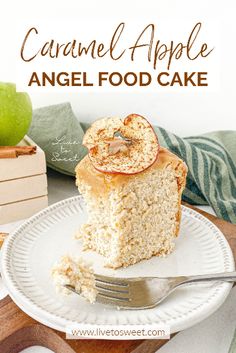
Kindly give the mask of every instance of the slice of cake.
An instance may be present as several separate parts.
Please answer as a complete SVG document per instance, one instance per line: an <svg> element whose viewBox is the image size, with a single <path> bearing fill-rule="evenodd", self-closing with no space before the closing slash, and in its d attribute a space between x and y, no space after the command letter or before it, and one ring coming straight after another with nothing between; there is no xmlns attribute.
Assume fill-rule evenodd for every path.
<svg viewBox="0 0 236 353"><path fill-rule="evenodd" d="M104 119L95 123L95 129L90 130L85 136L86 145L91 147L87 156L76 167L77 186L86 201L89 217L88 221L82 226L77 235L83 238L84 249L92 249L106 257L106 266L114 268L130 265L152 257L153 255L162 256L169 254L173 249L174 245L173 239L178 235L181 216L181 197L186 181L187 168L184 162L166 149L160 147L154 132L145 119L136 115L132 115L133 120L139 119L139 123L142 125L142 118L145 122L143 126L133 124L132 134L123 129L121 135L117 137L116 132L121 130L118 124L123 124L124 120L119 119L114 126L112 120ZM147 127L149 131L144 131Z"/></svg>
<svg viewBox="0 0 236 353"><path fill-rule="evenodd" d="M91 303L94 303L96 299L97 291L95 287L95 278L94 273L92 267L88 264L82 259L76 259L69 256L63 256L58 263L55 264L52 269L52 275L54 283L58 292L61 292L65 294L69 294L72 292L64 286L68 285L72 286L76 292L80 294Z"/></svg>

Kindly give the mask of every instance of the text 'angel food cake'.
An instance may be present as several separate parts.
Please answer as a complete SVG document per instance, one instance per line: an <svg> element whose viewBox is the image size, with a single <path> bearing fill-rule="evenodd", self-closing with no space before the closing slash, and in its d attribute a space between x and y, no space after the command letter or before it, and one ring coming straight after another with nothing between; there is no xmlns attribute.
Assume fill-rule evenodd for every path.
<svg viewBox="0 0 236 353"><path fill-rule="evenodd" d="M78 233L78 237L83 239L84 249L91 249L106 257L106 266L113 268L124 267L152 257L153 255L162 256L169 254L174 246L173 239L178 235L181 216L181 197L186 181L187 168L184 162L166 149L159 146L157 138L153 129L146 119L133 113L124 119L116 118L106 118L95 121L85 134L83 142L90 152L76 167L77 186L86 201L89 217L88 222L83 225Z"/></svg>

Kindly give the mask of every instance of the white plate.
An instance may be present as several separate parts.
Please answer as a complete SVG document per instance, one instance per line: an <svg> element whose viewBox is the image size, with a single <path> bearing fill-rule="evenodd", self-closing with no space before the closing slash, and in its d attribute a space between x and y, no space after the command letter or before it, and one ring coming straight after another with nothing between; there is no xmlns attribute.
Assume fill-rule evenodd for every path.
<svg viewBox="0 0 236 353"><path fill-rule="evenodd" d="M128 311L104 306L100 304L89 304L82 298L76 295L64 296L55 292L50 273L52 265L64 254L79 255L92 260L97 273L109 274L119 276L168 276L222 272L234 270L234 260L229 246L220 230L204 217L198 213L183 206L183 211L180 235L176 242L176 247L173 253L165 258L154 257L124 269L112 270L103 268L103 257L92 252L82 252L81 242L73 238L74 233L85 220L87 216L82 198L77 196L52 205L31 218L10 235L3 246L2 257L2 273L4 281L12 298L21 309L37 320L53 328L64 331L68 325L79 323L119 325L153 323L170 325L172 333L189 327L204 319L212 313L223 303L233 285L229 283L214 282L205 284L196 284L178 289L157 307L152 309Z"/></svg>

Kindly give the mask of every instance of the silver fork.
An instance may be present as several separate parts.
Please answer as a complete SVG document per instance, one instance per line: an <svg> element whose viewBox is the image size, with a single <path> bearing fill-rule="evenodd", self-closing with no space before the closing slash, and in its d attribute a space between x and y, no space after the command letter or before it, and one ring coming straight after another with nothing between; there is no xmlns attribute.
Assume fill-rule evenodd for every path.
<svg viewBox="0 0 236 353"><path fill-rule="evenodd" d="M98 294L97 293L96 301L101 303L115 306L120 308L131 309L145 309L154 307L162 301L179 286L197 282L214 281L221 281L232 282L236 281L236 272L227 272L223 273L189 276L167 277L147 277L125 278L110 277L101 275L95 274L95 281ZM73 287L66 285L66 288L78 294Z"/></svg>

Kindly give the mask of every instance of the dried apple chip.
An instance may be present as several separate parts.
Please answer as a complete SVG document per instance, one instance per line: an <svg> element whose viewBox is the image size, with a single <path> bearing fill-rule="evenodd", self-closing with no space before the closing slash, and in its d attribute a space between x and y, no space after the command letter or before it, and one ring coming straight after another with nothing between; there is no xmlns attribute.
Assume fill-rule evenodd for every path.
<svg viewBox="0 0 236 353"><path fill-rule="evenodd" d="M106 118L95 121L86 133L83 140L83 144L89 149L89 157L95 169L105 173L118 174L134 174L139 173L150 167L156 160L159 152L159 145L157 137L150 123L142 116L135 114L131 114L123 120L119 118Z"/></svg>

